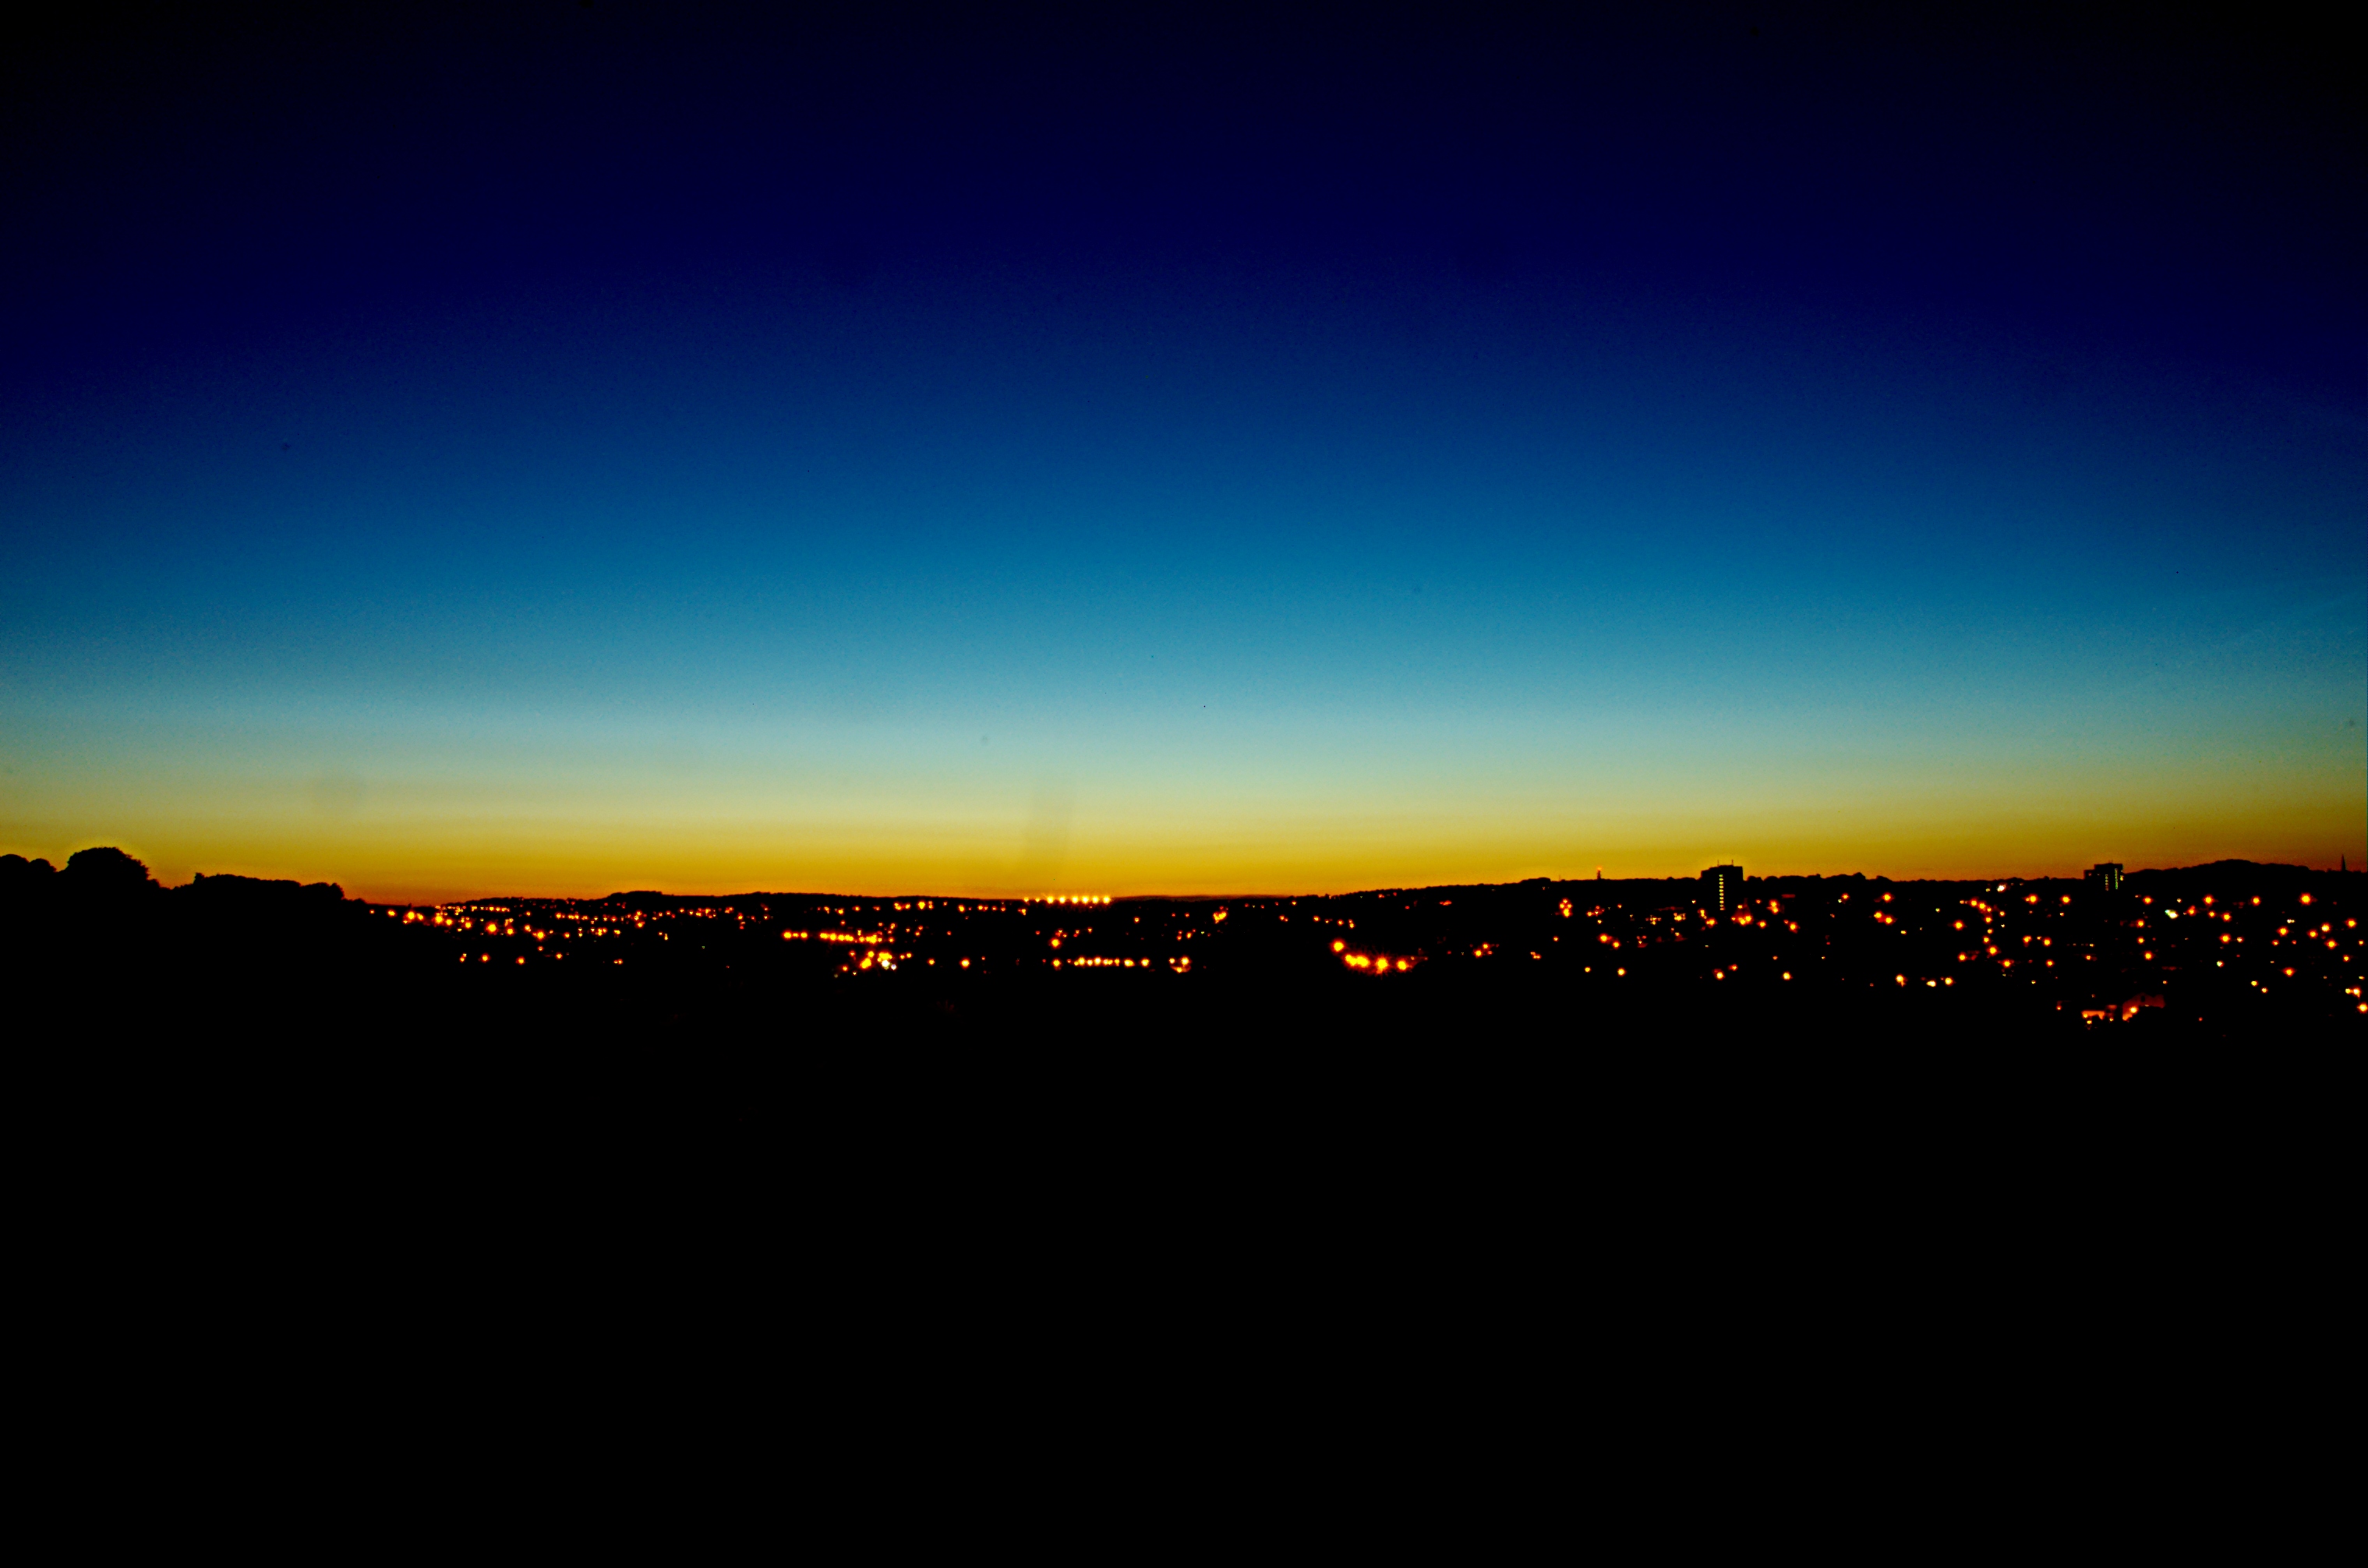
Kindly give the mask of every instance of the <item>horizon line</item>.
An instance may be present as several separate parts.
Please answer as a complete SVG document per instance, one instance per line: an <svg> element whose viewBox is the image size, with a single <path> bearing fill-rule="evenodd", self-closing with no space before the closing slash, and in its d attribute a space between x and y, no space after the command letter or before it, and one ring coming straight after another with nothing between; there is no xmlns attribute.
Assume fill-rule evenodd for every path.
<svg viewBox="0 0 2368 1568"><path fill-rule="evenodd" d="M1367 886L1321 892L1320 891L1143 892L1104 894L1094 892L953 892L908 889L895 892L748 887L733 891L673 891L659 888L616 889L603 894L486 891L439 898L376 897L365 892L347 892L346 896L364 903L427 908L516 899L554 903L600 903L613 899L652 895L671 900L711 899L724 902L746 898L845 899L882 902L926 900L937 902L1008 903L1053 906L1113 906L1130 902L1206 903L1349 898L1463 890L1493 891L1543 883L1549 887L1645 882L1697 883L1702 874L1540 876L1503 881ZM1747 870L1745 883L1857 881L1902 886L1993 882L2012 885L2084 881L2087 873L2001 874L1893 877L1880 872L1772 872L1755 876ZM2362 874L2345 858L2334 869L2297 862L2254 861L2240 857L2162 867L2123 867L2123 879L2242 867L2318 875ZM244 873L194 873L191 882L160 885L179 892L202 880L244 876ZM300 885L343 885L330 879L302 884L298 878L246 878L260 881L300 881Z"/></svg>

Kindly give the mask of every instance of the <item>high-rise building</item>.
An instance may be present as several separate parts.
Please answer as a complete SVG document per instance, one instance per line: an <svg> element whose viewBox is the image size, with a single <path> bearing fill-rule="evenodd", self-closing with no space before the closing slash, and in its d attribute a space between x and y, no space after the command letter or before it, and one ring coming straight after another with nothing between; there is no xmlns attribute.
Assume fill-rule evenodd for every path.
<svg viewBox="0 0 2368 1568"><path fill-rule="evenodd" d="M1742 869L1735 864L1711 867L1701 873L1704 907L1725 913L1738 906L1742 901L1744 876Z"/></svg>
<svg viewBox="0 0 2368 1568"><path fill-rule="evenodd" d="M2099 863L2084 874L2084 881L2109 892L2120 891L2123 883L2123 869L2122 863Z"/></svg>

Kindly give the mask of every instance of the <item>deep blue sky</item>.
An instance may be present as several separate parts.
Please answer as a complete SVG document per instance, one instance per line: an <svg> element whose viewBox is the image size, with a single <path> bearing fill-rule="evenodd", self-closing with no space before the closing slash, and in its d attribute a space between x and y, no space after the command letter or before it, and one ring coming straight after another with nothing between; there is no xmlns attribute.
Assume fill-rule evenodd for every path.
<svg viewBox="0 0 2368 1568"><path fill-rule="evenodd" d="M2249 18L2039 11L1930 22L1751 7L1555 19L1470 11L1217 13L779 16L600 2L494 8L103 12L9 51L0 226L9 301L0 349L0 846L30 854L125 842L176 879L192 868L326 876L382 892L770 886L1126 891L1682 871L1732 855L1754 869L1983 873L2214 858L2357 858L2368 812L2368 556L2359 98L2340 39Z"/></svg>

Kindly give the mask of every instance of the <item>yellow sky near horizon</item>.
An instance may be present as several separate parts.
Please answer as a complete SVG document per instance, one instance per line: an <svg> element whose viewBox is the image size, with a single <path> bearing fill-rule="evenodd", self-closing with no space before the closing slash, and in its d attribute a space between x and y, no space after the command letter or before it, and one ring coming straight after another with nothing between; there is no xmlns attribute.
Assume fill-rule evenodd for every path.
<svg viewBox="0 0 2368 1568"><path fill-rule="evenodd" d="M143 859L161 881L178 885L198 871L331 881L373 902L427 903L491 895L589 897L642 887L680 893L812 891L878 895L1333 893L1370 888L1567 879L1691 876L1707 865L1734 860L1753 875L1864 874L1896 879L2068 876L2108 858L2136 869L2232 858L2318 866L2367 860L2357 814L2335 800L2266 822L2219 815L2116 821L2096 810L1993 812L1968 818L1905 813L1834 822L1807 812L1771 811L1709 821L1690 813L1579 813L1518 820L1440 813L1298 813L1258 821L1130 821L1077 808L1057 834L1039 823L840 820L540 818L526 814L437 821L133 819L114 832L91 822L0 824L0 846L60 864L77 847L111 843Z"/></svg>

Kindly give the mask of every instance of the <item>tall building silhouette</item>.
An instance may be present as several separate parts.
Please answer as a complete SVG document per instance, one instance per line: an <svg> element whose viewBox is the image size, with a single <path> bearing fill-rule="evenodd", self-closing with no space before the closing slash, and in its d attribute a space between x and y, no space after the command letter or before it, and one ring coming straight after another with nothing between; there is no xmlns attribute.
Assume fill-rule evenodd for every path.
<svg viewBox="0 0 2368 1568"><path fill-rule="evenodd" d="M2100 863L2084 873L2084 881L2098 886L2107 892L2119 892L2123 882L2123 867L2121 863Z"/></svg>
<svg viewBox="0 0 2368 1568"><path fill-rule="evenodd" d="M1704 906L1725 914L1739 905L1742 899L1744 878L1742 868L1736 865L1723 865L1711 867L1701 873Z"/></svg>

